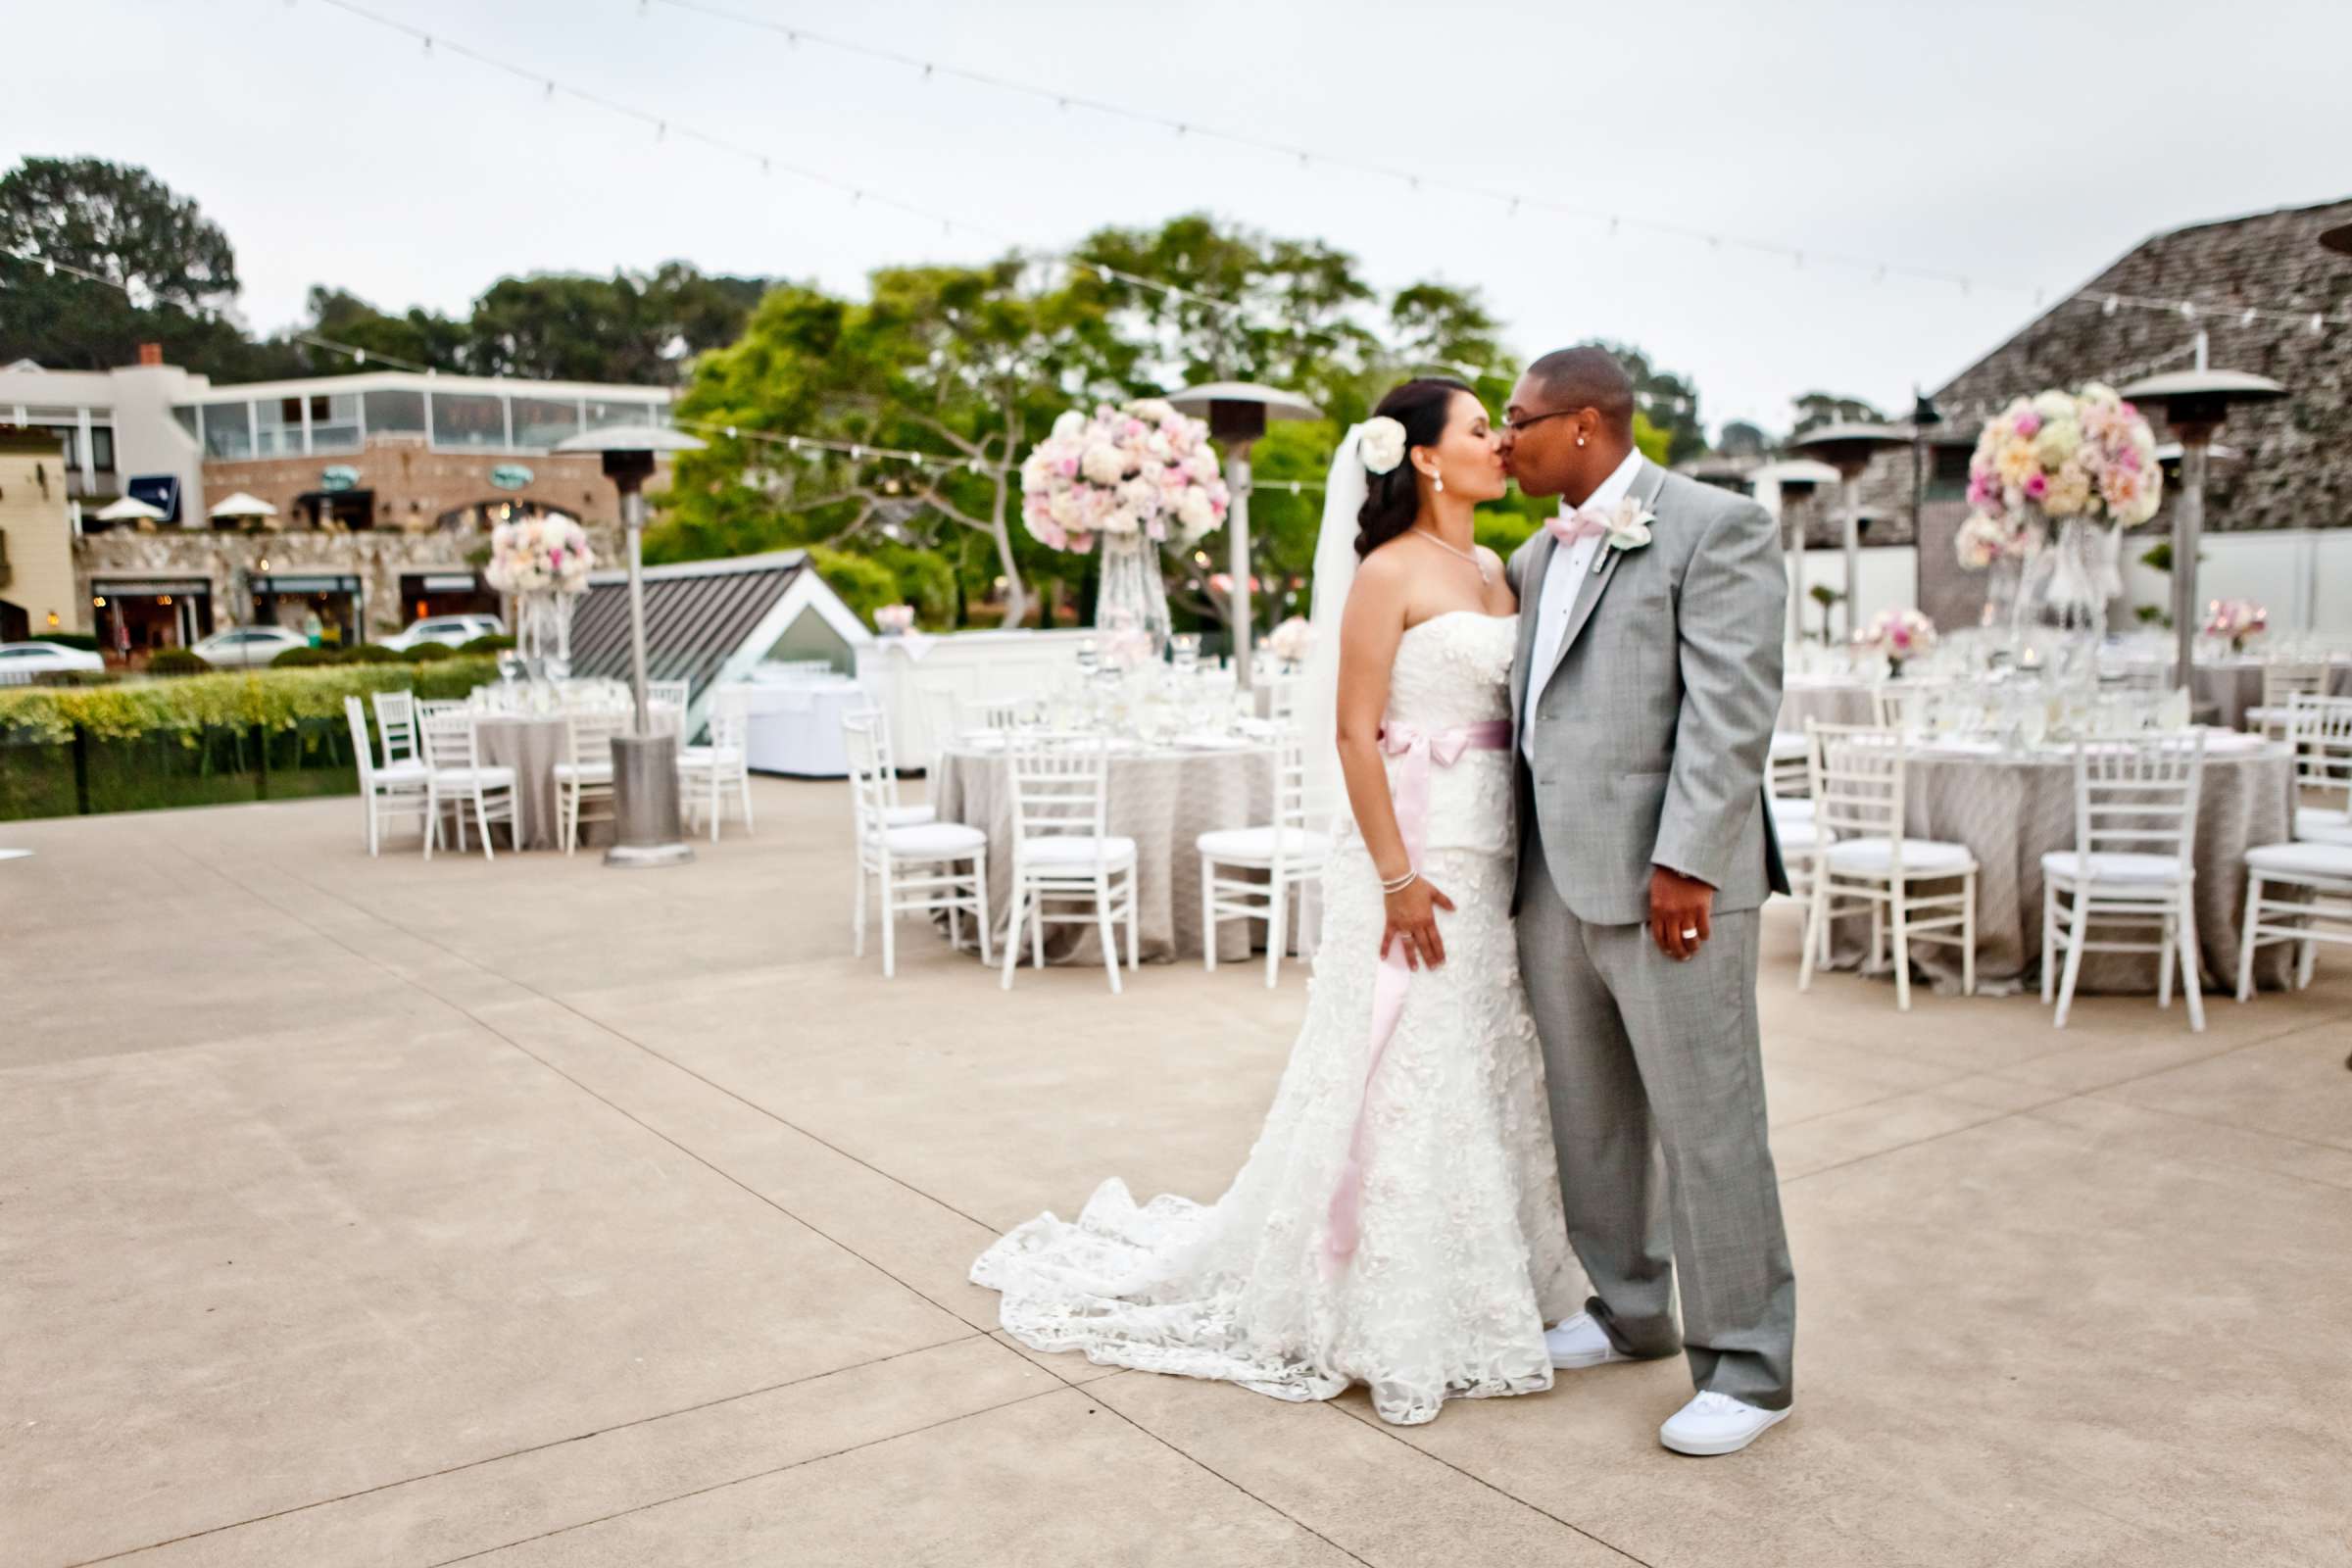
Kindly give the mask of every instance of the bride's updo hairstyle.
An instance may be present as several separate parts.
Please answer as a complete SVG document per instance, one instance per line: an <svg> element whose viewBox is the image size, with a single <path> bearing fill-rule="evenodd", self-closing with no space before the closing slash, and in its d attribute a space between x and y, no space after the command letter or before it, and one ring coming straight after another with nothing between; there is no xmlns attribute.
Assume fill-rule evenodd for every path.
<svg viewBox="0 0 2352 1568"><path fill-rule="evenodd" d="M1373 413L1398 421L1405 433L1405 457L1386 473L1367 473L1367 495L1358 514L1359 533L1355 545L1359 559L1410 528L1420 512L1419 474L1408 458L1412 448L1438 445L1447 423L1454 397L1473 390L1461 381L1444 378L1418 378L1401 383L1387 393Z"/></svg>

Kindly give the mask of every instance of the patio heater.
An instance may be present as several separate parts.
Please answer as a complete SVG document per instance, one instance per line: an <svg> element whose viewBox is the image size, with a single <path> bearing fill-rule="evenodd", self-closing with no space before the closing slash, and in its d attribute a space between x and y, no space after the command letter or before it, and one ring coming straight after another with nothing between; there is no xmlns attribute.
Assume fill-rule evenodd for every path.
<svg viewBox="0 0 2352 1568"><path fill-rule="evenodd" d="M1230 605L1235 665L1240 690L1250 689L1253 654L1249 508L1250 481L1250 451L1271 419L1320 419L1323 412L1302 397L1279 389L1244 382L1217 382L1182 389L1167 400L1179 411L1207 420L1210 435L1226 448L1225 475L1231 496L1226 524L1233 586Z"/></svg>
<svg viewBox="0 0 2352 1568"><path fill-rule="evenodd" d="M2205 479L2211 443L2230 404L2276 400L2287 394L2281 384L2251 373L2208 368L2208 337L2202 330L2196 336L2194 368L2148 377L2119 389L2120 395L2141 405L2161 408L2171 430L2181 444L2180 494L2174 506L2172 548L2172 606L2176 640L2176 682L2183 690L2191 689L2194 639L2199 622L2197 555L2202 529Z"/></svg>
<svg viewBox="0 0 2352 1568"><path fill-rule="evenodd" d="M1791 448L1830 465L1839 472L1845 570L1845 632L1849 642L1855 633L1859 600L1860 478L1875 454L1910 444L1911 437L1897 427L1863 421L1843 421L1827 424L1793 440Z"/></svg>
<svg viewBox="0 0 2352 1568"><path fill-rule="evenodd" d="M648 706L646 634L642 571L642 534L646 516L641 484L654 471L657 454L701 450L706 443L665 426L630 425L590 430L556 444L556 453L600 453L604 474L616 485L627 544L628 609L633 723L630 735L612 737L615 840L604 858L608 866L634 868L681 863L694 858L682 836L677 758L680 735L653 732Z"/></svg>
<svg viewBox="0 0 2352 1568"><path fill-rule="evenodd" d="M1788 540L1786 554L1791 578L1788 598L1786 644L1793 649L1805 642L1804 606L1806 599L1804 561L1807 545L1806 526L1802 512L1821 479L1800 470L1810 467L1822 475L1836 478L1835 471L1807 460L1789 460L1771 465L1760 473L1771 477L1777 487L1779 518L1785 523Z"/></svg>

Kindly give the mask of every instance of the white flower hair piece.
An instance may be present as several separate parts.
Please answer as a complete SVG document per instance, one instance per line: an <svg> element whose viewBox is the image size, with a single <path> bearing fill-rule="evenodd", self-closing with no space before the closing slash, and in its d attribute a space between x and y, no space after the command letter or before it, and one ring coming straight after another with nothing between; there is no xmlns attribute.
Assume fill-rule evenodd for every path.
<svg viewBox="0 0 2352 1568"><path fill-rule="evenodd" d="M1359 436L1359 454L1365 469L1372 474L1385 474L1395 469L1403 460L1407 434L1399 421L1388 416L1375 416L1362 423Z"/></svg>

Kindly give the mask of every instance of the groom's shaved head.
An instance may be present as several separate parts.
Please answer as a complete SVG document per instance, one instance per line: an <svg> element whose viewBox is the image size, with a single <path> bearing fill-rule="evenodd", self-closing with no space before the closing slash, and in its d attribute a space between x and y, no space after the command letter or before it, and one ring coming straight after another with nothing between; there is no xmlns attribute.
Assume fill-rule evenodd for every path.
<svg viewBox="0 0 2352 1568"><path fill-rule="evenodd" d="M1533 362L1526 375L1541 388L1548 408L1564 410L1591 408L1597 412L1608 428L1630 439L1635 409L1635 385L1615 357L1597 346L1584 345L1550 352Z"/></svg>

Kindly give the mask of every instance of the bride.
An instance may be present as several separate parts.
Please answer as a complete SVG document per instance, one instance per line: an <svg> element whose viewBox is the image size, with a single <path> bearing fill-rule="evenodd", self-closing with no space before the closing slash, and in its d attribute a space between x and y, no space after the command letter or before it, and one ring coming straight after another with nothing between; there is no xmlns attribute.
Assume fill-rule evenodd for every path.
<svg viewBox="0 0 2352 1568"><path fill-rule="evenodd" d="M1460 382L1421 378L1394 389L1336 455L1315 565L1315 660L1301 706L1312 770L1333 736L1349 806L1322 882L1323 923L1306 1016L1255 1146L1230 1189L1211 1206L1165 1195L1138 1207L1121 1180L1104 1181L1073 1223L1046 1213L1008 1232L973 1264L973 1281L1001 1292L1003 1327L1040 1351L1080 1350L1099 1363L1229 1381L1283 1399L1327 1399L1362 1382L1382 1419L1406 1425L1432 1420L1445 1400L1544 1391L1553 1380L1544 1330L1581 1305L1566 1237L1538 1043L1518 971L1509 911L1514 859L1508 674L1516 644L1514 599L1497 557L1473 543L1472 508L1506 490L1499 439L1478 399Z"/></svg>

